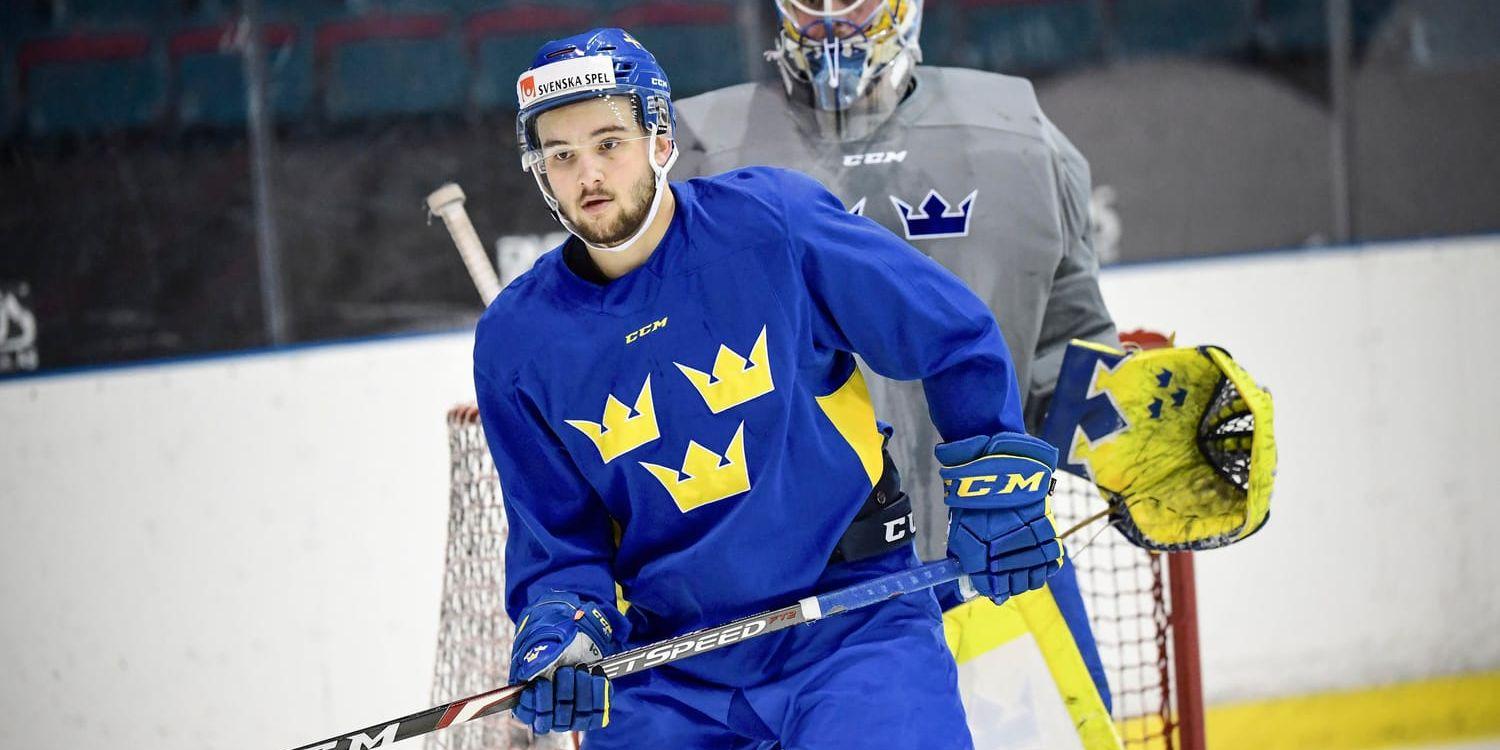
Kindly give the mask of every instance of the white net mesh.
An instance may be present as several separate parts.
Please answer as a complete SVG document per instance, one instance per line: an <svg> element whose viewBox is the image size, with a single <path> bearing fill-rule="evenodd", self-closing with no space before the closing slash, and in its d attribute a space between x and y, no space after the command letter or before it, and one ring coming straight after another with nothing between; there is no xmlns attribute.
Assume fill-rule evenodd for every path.
<svg viewBox="0 0 1500 750"><path fill-rule="evenodd" d="M1077 531L1067 542L1113 698L1113 715L1129 750L1173 748L1172 676L1168 594L1161 556L1135 546L1110 527L1106 516ZM1092 483L1072 475L1059 473L1053 508L1060 529L1067 529L1107 506Z"/></svg>
<svg viewBox="0 0 1500 750"><path fill-rule="evenodd" d="M444 584L432 698L438 704L491 690L507 683L513 627L503 607L503 552L507 529L494 468L474 407L456 407L448 416L451 469L450 506ZM427 735L427 750L509 750L513 748L574 749L572 738L556 734L536 736L505 712Z"/></svg>

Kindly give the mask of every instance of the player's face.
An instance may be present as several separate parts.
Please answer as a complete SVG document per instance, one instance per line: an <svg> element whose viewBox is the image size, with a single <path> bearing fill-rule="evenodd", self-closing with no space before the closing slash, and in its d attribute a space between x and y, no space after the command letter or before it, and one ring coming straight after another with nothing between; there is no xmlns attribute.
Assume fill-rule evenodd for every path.
<svg viewBox="0 0 1500 750"><path fill-rule="evenodd" d="M561 211L584 240L596 246L611 246L627 240L646 218L655 194L655 176L649 165L651 137L644 132L634 114L633 100L627 97L606 97L584 101L542 113L537 119L536 133L542 147L544 176ZM657 137L657 154L663 154L671 147L664 137Z"/></svg>
<svg viewBox="0 0 1500 750"><path fill-rule="evenodd" d="M882 0L778 0L784 14L807 39L821 40L832 34L838 37L846 37L854 34L871 19L882 5ZM830 23L814 23L825 20Z"/></svg>

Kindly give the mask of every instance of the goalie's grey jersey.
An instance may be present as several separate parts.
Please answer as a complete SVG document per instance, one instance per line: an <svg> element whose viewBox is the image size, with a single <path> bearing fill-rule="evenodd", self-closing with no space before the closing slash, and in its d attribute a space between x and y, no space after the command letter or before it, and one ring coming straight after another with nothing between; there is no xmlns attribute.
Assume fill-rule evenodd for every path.
<svg viewBox="0 0 1500 750"><path fill-rule="evenodd" d="M1087 162L1041 111L1028 80L979 71L918 66L916 87L888 121L863 140L843 142L821 135L810 108L787 98L779 82L741 84L677 102L680 156L672 177L683 179L751 165L785 166L811 174L842 199L848 209L873 218L958 275L994 312L1010 349L1025 400L1027 423L1034 433L1051 396L1066 343L1076 337L1118 346L1115 329L1098 291L1096 258L1087 233L1090 181ZM946 520L932 448L940 440L930 422L920 384L870 379L877 414L896 428L891 447L917 509L921 555L928 560L944 554Z"/></svg>

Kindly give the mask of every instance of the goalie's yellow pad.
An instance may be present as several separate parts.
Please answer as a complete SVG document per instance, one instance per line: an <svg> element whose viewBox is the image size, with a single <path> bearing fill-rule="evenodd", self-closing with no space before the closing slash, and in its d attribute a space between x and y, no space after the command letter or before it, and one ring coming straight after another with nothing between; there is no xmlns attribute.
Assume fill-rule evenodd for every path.
<svg viewBox="0 0 1500 750"><path fill-rule="evenodd" d="M1089 342L1073 341L1066 352L1054 396L1042 428L1042 437L1060 450L1059 469L1091 479L1110 500L1114 524L1136 545L1155 550L1209 549L1234 543L1257 531L1267 521L1276 465L1272 399L1225 351L1215 346L1155 349L1127 353Z"/></svg>

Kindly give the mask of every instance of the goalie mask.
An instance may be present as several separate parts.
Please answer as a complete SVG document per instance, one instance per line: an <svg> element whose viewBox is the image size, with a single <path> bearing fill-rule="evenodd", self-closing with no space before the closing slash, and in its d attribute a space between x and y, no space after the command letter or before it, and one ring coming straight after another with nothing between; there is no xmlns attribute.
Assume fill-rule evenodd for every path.
<svg viewBox="0 0 1500 750"><path fill-rule="evenodd" d="M1240 541L1266 523L1277 461L1271 397L1219 347L1168 348L1122 352L1089 342L1074 341L1066 351L1053 401L1043 423L1042 437L1061 451L1058 468L1093 480L1110 502L1112 522L1134 545L1160 551L1212 549Z"/></svg>
<svg viewBox="0 0 1500 750"><path fill-rule="evenodd" d="M790 97L803 91L820 115L820 122L832 121L841 137L860 138L884 121L906 93L914 65L921 59L918 38L921 15L921 0L776 0L781 26L773 49L766 55L777 64Z"/></svg>
<svg viewBox="0 0 1500 750"><path fill-rule="evenodd" d="M645 233L657 215L667 185L666 176L678 154L672 138L675 121L668 79L652 55L628 33L619 29L597 29L543 45L517 83L518 113L515 127L523 170L531 173L556 220L593 249L617 253L628 248ZM586 110L590 125L576 133L539 135L537 122L545 113L576 106L578 111ZM587 185L589 168L614 173L636 170L643 156L650 168L636 184L607 188ZM611 221L592 216L602 203L617 202Z"/></svg>

